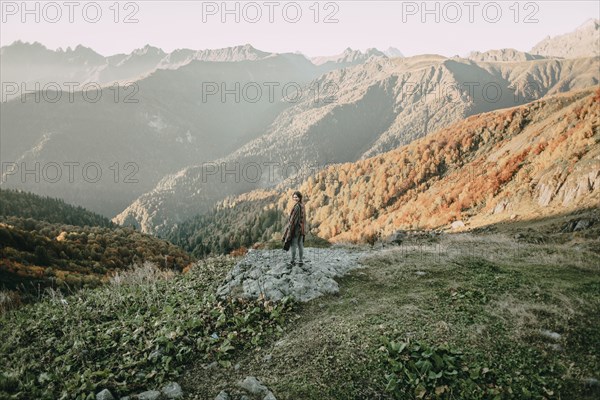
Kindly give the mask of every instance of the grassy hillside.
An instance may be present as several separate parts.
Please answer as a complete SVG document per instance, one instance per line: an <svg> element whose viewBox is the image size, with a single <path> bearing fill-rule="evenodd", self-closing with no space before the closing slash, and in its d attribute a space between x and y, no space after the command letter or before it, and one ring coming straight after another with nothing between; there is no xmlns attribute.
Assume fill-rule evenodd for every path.
<svg viewBox="0 0 600 400"><path fill-rule="evenodd" d="M213 399L222 390L238 394L236 382L251 374L261 379L278 399L490 399L594 399L598 394L600 336L597 329L597 317L600 312L600 256L587 250L560 245L533 244L499 235L415 235L397 246L376 249L364 261L365 266L340 280L340 293L302 304L231 300L217 302L213 293L237 258L222 257L205 260L186 273L169 276L146 273L123 277L112 284L64 298L57 296L0 316L0 397L19 399L42 398L90 398L104 388L119 396L157 388L171 379L181 383L186 399Z"/></svg>
<svg viewBox="0 0 600 400"><path fill-rule="evenodd" d="M275 305L262 301L216 301L214 294L215 287L232 264L232 258L222 257L199 264L187 274L164 274L151 267L129 273L122 273L110 284L94 290L85 289L72 296L50 295L43 301L0 316L0 332L3 339L0 345L0 398L21 399L95 399L94 394L105 388L117 396L156 387L164 382L178 378L192 358L215 361L228 368L232 354L259 346L264 340L280 331L284 313L290 307L286 302Z"/></svg>
<svg viewBox="0 0 600 400"><path fill-rule="evenodd" d="M239 367L207 370L201 362L185 373L183 388L194 399L211 399L223 389L236 394L236 382L247 376L256 376L280 399L487 399L594 399L600 394L598 383L600 336L597 329L597 316L600 311L600 257L590 252L559 245L530 244L500 235L456 234L432 239L430 235L418 236L399 245L376 250L366 262L366 267L340 279L340 295L317 299L296 309L297 320L287 324L283 335L257 351L242 353L231 361Z"/></svg>

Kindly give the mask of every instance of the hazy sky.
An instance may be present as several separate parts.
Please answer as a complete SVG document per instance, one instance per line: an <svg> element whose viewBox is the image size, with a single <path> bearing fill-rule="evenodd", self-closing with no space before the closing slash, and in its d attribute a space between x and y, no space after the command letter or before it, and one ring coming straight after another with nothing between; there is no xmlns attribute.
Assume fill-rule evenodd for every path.
<svg viewBox="0 0 600 400"><path fill-rule="evenodd" d="M4 46L16 40L37 41L52 49L74 47L80 43L104 55L127 53L148 43L169 52L178 48L204 49L226 47L249 43L261 50L277 52L301 52L309 56L336 54L348 47L363 50L372 46L385 51L390 45L397 48L406 56L435 52L446 56L465 55L474 50L509 48L526 51L548 35L553 36L572 31L590 18L600 18L600 2L596 1L321 1L214 1L80 1L29 1L24 8L21 1L7 1L1 0L0 44Z"/></svg>

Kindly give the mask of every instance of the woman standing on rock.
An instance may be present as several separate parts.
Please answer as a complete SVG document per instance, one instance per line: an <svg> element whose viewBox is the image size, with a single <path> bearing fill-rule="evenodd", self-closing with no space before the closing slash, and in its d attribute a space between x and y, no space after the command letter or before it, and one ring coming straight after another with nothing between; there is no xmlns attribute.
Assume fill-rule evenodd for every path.
<svg viewBox="0 0 600 400"><path fill-rule="evenodd" d="M306 217L305 207L302 201L302 195L299 191L295 191L292 196L294 203L294 205L291 211L283 238L285 250L291 243L291 263L295 264L296 248L298 246L299 254L299 264L303 265L303 247L305 235Z"/></svg>

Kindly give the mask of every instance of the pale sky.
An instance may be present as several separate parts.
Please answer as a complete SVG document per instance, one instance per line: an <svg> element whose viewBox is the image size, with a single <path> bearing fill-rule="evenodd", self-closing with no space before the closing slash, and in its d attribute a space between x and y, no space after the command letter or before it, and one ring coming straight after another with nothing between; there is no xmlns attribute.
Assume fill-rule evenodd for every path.
<svg viewBox="0 0 600 400"><path fill-rule="evenodd" d="M17 40L29 42L37 41L51 49L74 47L80 44L93 49L104 56L131 51L149 44L169 52L178 48L202 49L227 47L249 43L261 50L273 52L301 52L309 56L338 54L348 47L363 50L372 46L384 51L390 46L398 48L405 56L432 53L448 56L465 55L474 50L485 51L490 49L509 48L526 51L548 35L554 36L572 31L591 18L600 18L600 1L372 1L208 1L54 1L28 1L24 8L21 1L1 0L0 45L5 46Z"/></svg>

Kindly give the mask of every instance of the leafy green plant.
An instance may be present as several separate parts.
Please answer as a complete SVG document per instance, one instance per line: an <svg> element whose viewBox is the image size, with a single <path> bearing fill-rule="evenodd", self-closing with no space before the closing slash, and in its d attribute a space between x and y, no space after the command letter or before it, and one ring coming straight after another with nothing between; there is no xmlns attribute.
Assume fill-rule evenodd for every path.
<svg viewBox="0 0 600 400"><path fill-rule="evenodd" d="M558 362L546 359L544 355L531 348L518 347L510 349L490 360L485 354L478 352L467 354L447 344L432 345L419 341L403 340L391 340L385 336L381 338L382 345L380 349L384 355L382 364L385 371L386 390L398 399L489 399L553 399L564 390L565 368Z"/></svg>
<svg viewBox="0 0 600 400"><path fill-rule="evenodd" d="M385 364L389 372L386 376L387 385L385 389L399 399L410 397L419 399L426 398L444 398L461 393L478 394L483 395L486 391L478 386L486 375L490 372L489 368L477 366L469 367L466 363L462 352L448 345L429 345L423 342L407 340L403 341L390 340L383 336L381 349L385 355ZM493 395L493 390L487 393Z"/></svg>

